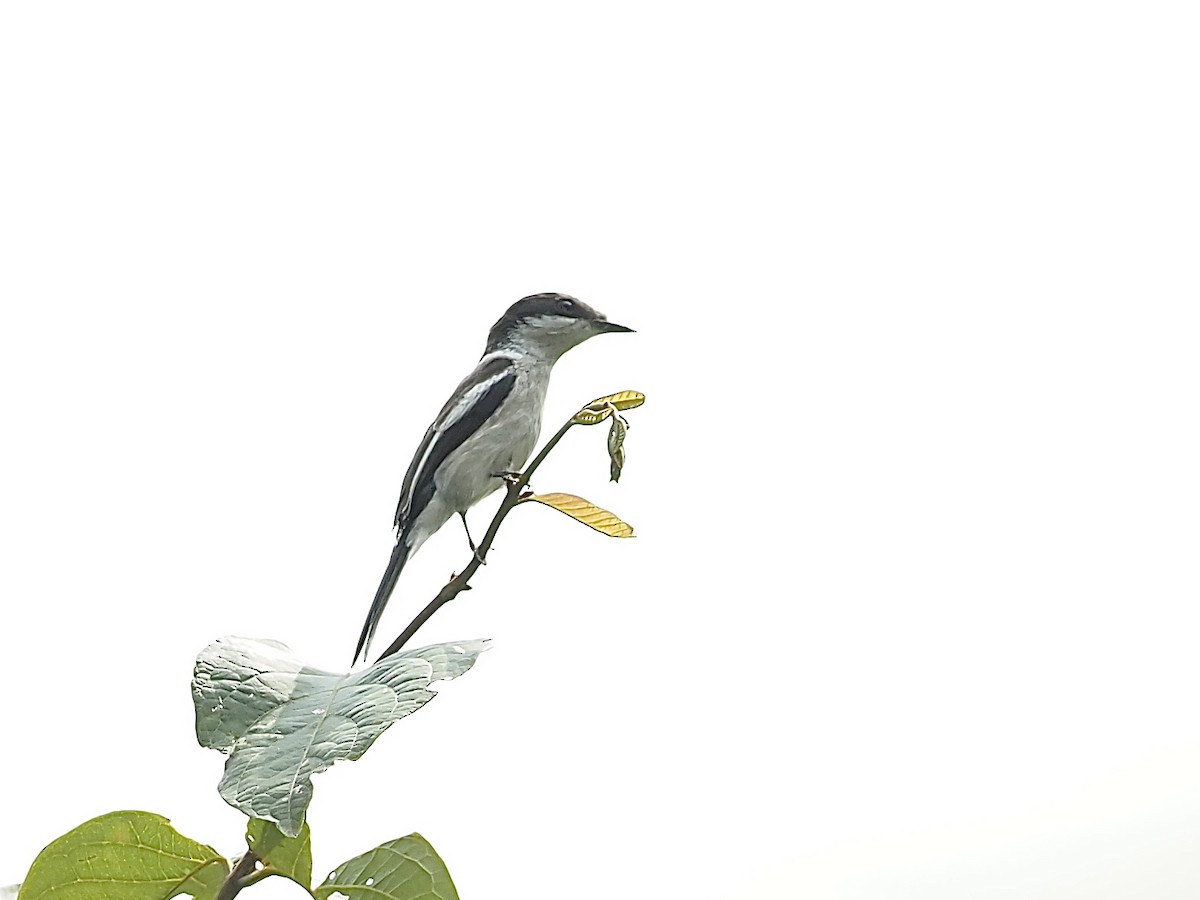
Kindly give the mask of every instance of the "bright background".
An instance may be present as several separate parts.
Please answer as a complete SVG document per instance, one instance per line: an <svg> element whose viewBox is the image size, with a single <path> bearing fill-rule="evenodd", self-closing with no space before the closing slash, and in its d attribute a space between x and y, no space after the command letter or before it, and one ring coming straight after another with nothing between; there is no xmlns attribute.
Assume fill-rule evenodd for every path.
<svg viewBox="0 0 1200 900"><path fill-rule="evenodd" d="M635 387L650 398L631 418L626 476L608 484L603 429L573 431L534 484L583 494L636 525L636 541L610 541L540 507L516 511L474 587L422 631L423 642L490 636L495 647L426 709L390 730L363 760L319 776L311 814L318 871L415 829L434 842L467 900L491 898L1184 898L1200 893L1200 717L1196 713L1200 579L1200 311L1200 67L1192 3L737 3L154 3L8 3L0 7L0 409L0 588L4 698L0 883L18 880L43 844L91 816L126 807L162 812L186 834L237 855L244 821L215 794L222 758L195 745L188 682L194 653L223 633L281 639L318 667L344 667L392 543L391 518L405 467L429 420L481 351L488 326L523 293L569 291L639 332L593 340L560 363L547 405L548 428L601 393ZM453 522L408 568L380 630L387 641L468 556ZM299 897L282 881L243 896ZM471 517L482 532L494 502Z"/></svg>

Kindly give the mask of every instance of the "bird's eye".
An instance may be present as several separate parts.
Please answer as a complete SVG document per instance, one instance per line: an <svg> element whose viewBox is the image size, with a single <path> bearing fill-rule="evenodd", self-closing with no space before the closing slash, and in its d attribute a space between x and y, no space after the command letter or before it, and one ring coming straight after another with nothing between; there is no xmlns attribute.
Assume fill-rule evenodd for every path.
<svg viewBox="0 0 1200 900"><path fill-rule="evenodd" d="M565 310L569 310L573 309L575 304L571 299L559 299L558 304L559 308Z"/></svg>

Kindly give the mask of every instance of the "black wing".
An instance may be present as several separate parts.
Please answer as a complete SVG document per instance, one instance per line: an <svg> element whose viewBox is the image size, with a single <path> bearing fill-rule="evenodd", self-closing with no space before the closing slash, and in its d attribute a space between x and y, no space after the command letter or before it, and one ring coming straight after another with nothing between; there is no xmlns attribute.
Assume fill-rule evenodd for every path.
<svg viewBox="0 0 1200 900"><path fill-rule="evenodd" d="M395 527L402 528L423 512L434 492L434 476L449 454L478 430L496 411L514 387L516 376L512 359L507 357L493 357L483 361L457 388L426 433L406 473L394 521Z"/></svg>

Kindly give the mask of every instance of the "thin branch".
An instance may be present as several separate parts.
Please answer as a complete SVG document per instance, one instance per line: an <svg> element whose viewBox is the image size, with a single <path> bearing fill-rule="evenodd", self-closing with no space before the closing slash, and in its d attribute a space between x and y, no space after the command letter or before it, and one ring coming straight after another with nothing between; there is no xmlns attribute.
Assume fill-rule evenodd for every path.
<svg viewBox="0 0 1200 900"><path fill-rule="evenodd" d="M254 874L256 866L260 860L257 854L248 847L247 850L227 877L217 895L215 900L232 900L243 888L249 884L248 877Z"/></svg>
<svg viewBox="0 0 1200 900"><path fill-rule="evenodd" d="M240 883L240 888L244 888L263 880L269 877L282 874L279 870L268 865L249 874L242 879Z"/></svg>
<svg viewBox="0 0 1200 900"><path fill-rule="evenodd" d="M519 502L521 493L538 467L571 427L577 424L573 415L547 443L515 482L509 484L505 498L490 524L486 533L466 567L440 590L435 597L412 621L377 659L383 659L400 651L425 622L444 605L463 591L470 589L469 580L484 561L503 520Z"/></svg>

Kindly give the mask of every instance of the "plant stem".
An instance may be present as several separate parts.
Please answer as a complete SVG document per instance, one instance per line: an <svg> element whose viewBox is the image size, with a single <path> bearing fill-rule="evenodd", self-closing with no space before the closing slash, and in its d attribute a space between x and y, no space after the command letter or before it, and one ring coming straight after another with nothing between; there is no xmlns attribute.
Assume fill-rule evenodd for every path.
<svg viewBox="0 0 1200 900"><path fill-rule="evenodd" d="M247 878L255 872L255 868L260 859L252 849L247 848L247 851L241 858L227 877L216 897L216 900L232 900L248 883Z"/></svg>
<svg viewBox="0 0 1200 900"><path fill-rule="evenodd" d="M466 567L439 591L435 597L412 621L377 659L383 659L400 651L425 622L444 605L463 591L469 589L469 581L485 559L488 552L503 520L520 501L520 495L535 471L570 428L577 424L573 415L547 443L515 482L509 484L505 498L490 524L486 533Z"/></svg>
<svg viewBox="0 0 1200 900"><path fill-rule="evenodd" d="M240 883L240 888L247 887L274 875L280 874L277 870L268 865L245 876Z"/></svg>

